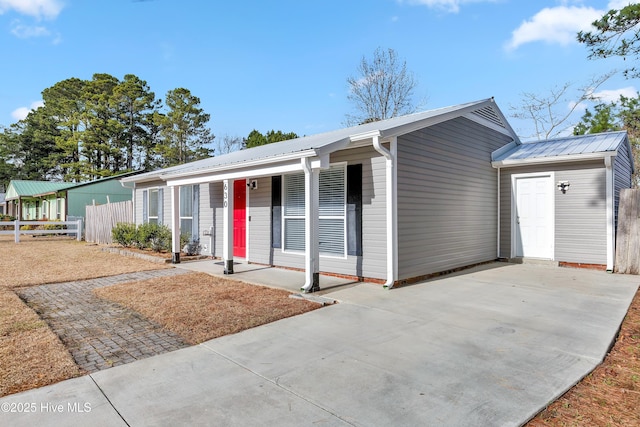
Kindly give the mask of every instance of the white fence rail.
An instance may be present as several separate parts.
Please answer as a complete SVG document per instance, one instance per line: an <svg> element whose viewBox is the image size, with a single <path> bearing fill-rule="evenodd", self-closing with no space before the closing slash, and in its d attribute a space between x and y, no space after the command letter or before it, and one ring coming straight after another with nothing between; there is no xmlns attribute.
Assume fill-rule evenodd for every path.
<svg viewBox="0 0 640 427"><path fill-rule="evenodd" d="M85 241L101 244L112 244L112 236L111 232L117 223L129 223L133 222L133 205L132 201L122 201L124 202L110 203L99 205L90 205L86 206Z"/></svg>
<svg viewBox="0 0 640 427"><path fill-rule="evenodd" d="M20 242L20 235L32 235L55 234L75 234L78 241L82 240L82 220L74 221L26 221L16 220L14 221L0 221L0 235L14 235L16 244ZM50 229L21 229L22 226L47 226L47 225L57 227ZM12 229L6 230L5 227L12 227Z"/></svg>

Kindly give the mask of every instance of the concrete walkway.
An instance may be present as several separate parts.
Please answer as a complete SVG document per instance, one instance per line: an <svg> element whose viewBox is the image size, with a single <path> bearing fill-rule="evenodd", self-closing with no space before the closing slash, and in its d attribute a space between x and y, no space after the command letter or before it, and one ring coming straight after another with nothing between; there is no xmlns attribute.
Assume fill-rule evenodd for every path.
<svg viewBox="0 0 640 427"><path fill-rule="evenodd" d="M494 264L387 292L378 285L362 284L328 294L342 303L191 347L106 370L50 386L0 399L0 423L15 426L49 425L136 426L154 425L277 426L414 426L418 425L459 426L513 426L522 424L593 369L605 356L640 282L637 276L612 275L600 272L531 265Z"/></svg>

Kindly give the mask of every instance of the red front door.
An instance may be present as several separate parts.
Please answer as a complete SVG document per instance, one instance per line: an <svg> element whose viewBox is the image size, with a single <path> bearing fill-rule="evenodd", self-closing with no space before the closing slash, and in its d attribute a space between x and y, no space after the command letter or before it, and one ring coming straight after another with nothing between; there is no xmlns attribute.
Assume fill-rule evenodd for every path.
<svg viewBox="0 0 640 427"><path fill-rule="evenodd" d="M246 257L246 180L236 180L234 183L234 201L233 210L234 214L233 227L233 241L234 245L233 252L233 256L242 258Z"/></svg>

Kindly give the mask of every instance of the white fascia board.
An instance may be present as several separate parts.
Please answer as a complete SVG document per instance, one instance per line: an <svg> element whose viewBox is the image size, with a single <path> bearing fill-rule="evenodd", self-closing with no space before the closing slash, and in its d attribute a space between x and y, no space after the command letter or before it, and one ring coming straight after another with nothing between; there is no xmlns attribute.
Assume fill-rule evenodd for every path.
<svg viewBox="0 0 640 427"><path fill-rule="evenodd" d="M187 172L181 173L180 172L161 175L160 178L168 182L192 176L209 175L216 175L221 172L226 171L250 168L256 166L269 165L269 164L286 162L290 160L294 160L299 162L300 158L317 156L316 149L310 149L308 150L292 153L261 159L245 161L226 165L216 166L209 168L204 168Z"/></svg>
<svg viewBox="0 0 640 427"><path fill-rule="evenodd" d="M298 172L303 170L300 160L293 160L288 162L270 166L268 165L258 168L245 168L226 171L221 171L217 173L213 172L206 172L198 176L183 177L179 177L167 180L167 186L173 186L194 185L204 183L217 182L225 180L231 180L253 178L286 174L287 173Z"/></svg>
<svg viewBox="0 0 640 427"><path fill-rule="evenodd" d="M315 155L322 157L323 156L328 155L332 153L348 147L351 141L351 138L343 138L343 139L330 143L316 149L315 150ZM309 157L308 155L304 157Z"/></svg>
<svg viewBox="0 0 640 427"><path fill-rule="evenodd" d="M487 100L445 113L439 114L425 119L402 125L397 127L382 131L380 135L382 139L388 139L406 134L450 120L459 117L464 116L469 113L489 105L496 105L491 100Z"/></svg>
<svg viewBox="0 0 640 427"><path fill-rule="evenodd" d="M603 159L607 157L615 156L618 152L602 152L598 153L576 154L549 157L542 157L526 159L511 160L493 161L491 165L495 168L502 167L512 167L541 164L562 163L581 161Z"/></svg>

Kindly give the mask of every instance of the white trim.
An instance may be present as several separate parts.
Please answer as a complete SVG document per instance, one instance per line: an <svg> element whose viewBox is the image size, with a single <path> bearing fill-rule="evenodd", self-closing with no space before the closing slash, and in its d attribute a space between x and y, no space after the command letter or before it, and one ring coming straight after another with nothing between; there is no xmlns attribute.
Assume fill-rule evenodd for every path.
<svg viewBox="0 0 640 427"><path fill-rule="evenodd" d="M609 152L590 153L580 154L573 154L549 157L540 157L523 159L511 160L492 161L492 167L496 168L499 167L515 167L519 166L541 164L562 163L592 160L599 160L617 154L617 151L613 151Z"/></svg>
<svg viewBox="0 0 640 427"><path fill-rule="evenodd" d="M331 163L324 169L329 169L335 167L342 167L344 170L344 175L343 179L344 185L343 208L343 216L322 216L318 215L318 220L323 219L341 219L343 222L343 252L341 255L328 253L319 252L319 257L329 259L348 259L347 215L346 213L347 209L347 171L348 161L343 161L339 162ZM283 208L281 210L281 246L280 250L282 254L291 255L304 255L305 251L287 250L285 247L284 239L286 227L285 223L287 219L302 219L305 217L299 216L286 216L284 207L286 203L285 180L287 176L293 174L287 174L283 176L281 184L282 190L281 189L282 204Z"/></svg>
<svg viewBox="0 0 640 427"><path fill-rule="evenodd" d="M250 252L249 250L250 242L249 238L250 234L250 195L251 189L247 185L249 182L249 180L245 178L245 189L246 187L245 194L245 259L248 263L250 260L250 256L249 258Z"/></svg>
<svg viewBox="0 0 640 427"><path fill-rule="evenodd" d="M223 183L223 259L226 272L228 265L233 265L233 232L234 184L234 180L225 180Z"/></svg>
<svg viewBox="0 0 640 427"><path fill-rule="evenodd" d="M605 174L606 196L606 229L607 237L606 241L607 259L606 269L611 272L613 271L615 259L615 222L614 207L615 201L614 197L615 191L615 173L614 168L615 156L609 156L605 158Z"/></svg>
<svg viewBox="0 0 640 427"><path fill-rule="evenodd" d="M180 186L170 186L169 189L170 189L171 203L171 218L172 240L172 252L175 254L181 252L180 243L180 223L179 200Z"/></svg>
<svg viewBox="0 0 640 427"><path fill-rule="evenodd" d="M213 174L209 174L205 171L202 172L202 176L186 178L178 178L167 181L167 185L191 185L205 183L217 182L227 180L245 179L287 174L287 173L302 172L303 170L299 160L294 162L286 163L276 166L270 166L262 168L250 170L244 167L238 171L232 172Z"/></svg>
<svg viewBox="0 0 640 427"><path fill-rule="evenodd" d="M551 258L547 258L555 261L555 192L554 188L555 178L555 171L550 171L548 172L539 172L515 174L511 175L511 244L510 257L514 259L517 255L516 253L517 241L517 219L516 215L517 209L517 180L521 179L541 177L549 177L550 182L550 186L549 190L551 195L550 212L549 211L550 216L551 240L550 244Z"/></svg>

